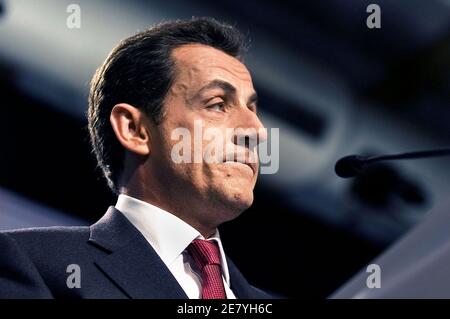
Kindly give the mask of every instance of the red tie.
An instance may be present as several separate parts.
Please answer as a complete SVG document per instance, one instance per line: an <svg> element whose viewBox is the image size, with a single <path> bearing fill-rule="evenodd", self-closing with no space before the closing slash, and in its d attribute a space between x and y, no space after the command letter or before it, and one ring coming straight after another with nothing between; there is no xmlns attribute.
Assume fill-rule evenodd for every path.
<svg viewBox="0 0 450 319"><path fill-rule="evenodd" d="M188 246L188 250L196 265L201 272L202 282L202 299L226 299L226 295L222 277L219 247L215 241L199 240L195 240Z"/></svg>

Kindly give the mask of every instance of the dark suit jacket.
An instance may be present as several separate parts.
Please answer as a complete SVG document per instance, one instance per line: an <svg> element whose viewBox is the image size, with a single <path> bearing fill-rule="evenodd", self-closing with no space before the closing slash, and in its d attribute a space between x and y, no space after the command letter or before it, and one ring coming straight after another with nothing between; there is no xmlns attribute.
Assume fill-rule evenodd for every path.
<svg viewBox="0 0 450 319"><path fill-rule="evenodd" d="M113 207L110 207L106 214L96 223L90 227L59 227L35 228L0 232L0 298L176 298L180 299L188 298L179 284L151 246L136 228L127 220L125 216ZM231 288L238 298L270 298L266 293L250 285L229 258L227 258L229 268ZM72 273L67 271L67 267L72 264L79 265L81 272L81 288L68 288L67 279Z"/></svg>

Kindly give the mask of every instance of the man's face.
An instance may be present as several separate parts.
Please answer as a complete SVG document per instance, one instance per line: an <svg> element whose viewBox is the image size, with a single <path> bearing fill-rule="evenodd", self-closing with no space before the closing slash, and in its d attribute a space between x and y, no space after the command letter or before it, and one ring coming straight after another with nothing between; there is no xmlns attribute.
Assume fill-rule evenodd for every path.
<svg viewBox="0 0 450 319"><path fill-rule="evenodd" d="M241 62L221 51L204 45L193 44L180 46L171 52L176 65L176 73L174 81L166 97L164 107L164 118L151 142L151 155L161 172L160 178L166 179L167 183L179 192L177 198L182 198L188 207L192 207L192 201L197 201L198 210L206 209L206 212L191 212L203 215L201 217L220 223L233 218L251 205L253 200L253 190L257 179L258 163L255 145L265 139L265 132L256 112L256 94L249 71ZM210 163L204 160L200 163L194 163L195 154L194 135L195 121L202 124L203 133L211 127L223 133L223 156ZM171 140L172 132L180 127L190 131L192 163L175 163L171 155L174 145L180 142L180 139ZM230 134L230 129L253 129L259 134L242 136ZM226 157L230 158L230 149L234 154L233 159L245 153L245 161L226 161ZM203 139L201 140L203 156L210 141ZM242 141L244 137L250 143L246 146ZM255 161L248 163L252 156Z"/></svg>

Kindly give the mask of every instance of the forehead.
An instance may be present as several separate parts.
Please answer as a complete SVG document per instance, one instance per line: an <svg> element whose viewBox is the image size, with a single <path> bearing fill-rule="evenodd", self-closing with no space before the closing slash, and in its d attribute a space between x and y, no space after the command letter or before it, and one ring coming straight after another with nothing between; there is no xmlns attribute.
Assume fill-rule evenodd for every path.
<svg viewBox="0 0 450 319"><path fill-rule="evenodd" d="M237 59L219 50L212 47L200 44L188 44L175 48L172 52L172 56L175 60L178 80L188 81L191 84L202 83L209 80L222 79L227 81L240 82L243 84L252 84L251 76L245 65Z"/></svg>

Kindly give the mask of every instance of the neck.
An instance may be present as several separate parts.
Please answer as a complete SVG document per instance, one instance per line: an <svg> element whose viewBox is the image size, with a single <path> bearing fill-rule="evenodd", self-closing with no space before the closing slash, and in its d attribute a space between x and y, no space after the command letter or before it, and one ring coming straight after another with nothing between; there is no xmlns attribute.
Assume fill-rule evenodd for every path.
<svg viewBox="0 0 450 319"><path fill-rule="evenodd" d="M127 195L158 207L176 216L196 229L205 238L211 237L215 232L220 223L216 222L214 217L210 212L218 213L218 207L209 207L211 204L193 197L196 196L186 196L186 189L187 185L183 186L178 185L178 187L172 183L167 183L167 177L161 176L157 174L149 174L149 170L144 163L131 162L124 166L128 168L126 168L120 180L119 193ZM135 167L131 171L129 167Z"/></svg>

